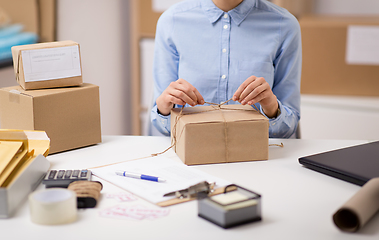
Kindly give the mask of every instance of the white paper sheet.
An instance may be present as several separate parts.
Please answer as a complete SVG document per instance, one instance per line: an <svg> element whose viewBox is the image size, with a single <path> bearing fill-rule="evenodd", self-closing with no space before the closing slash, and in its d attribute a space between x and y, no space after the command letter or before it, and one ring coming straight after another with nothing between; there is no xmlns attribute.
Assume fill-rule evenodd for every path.
<svg viewBox="0 0 379 240"><path fill-rule="evenodd" d="M379 26L358 26L352 25L348 27L346 49L346 64L365 65L379 65Z"/></svg>
<svg viewBox="0 0 379 240"><path fill-rule="evenodd" d="M163 197L164 194L174 191L183 189L202 181L215 182L217 188L226 186L232 183L225 180L218 178L194 168L168 158L158 156L149 158L131 161L108 166L100 168L96 168L90 169L95 176L110 182L154 204L174 198L172 197ZM114 173L117 171L126 171L159 177L165 179L167 182L156 182L119 176Z"/></svg>
<svg viewBox="0 0 379 240"><path fill-rule="evenodd" d="M73 77L81 75L80 61L79 54L79 48L76 44L76 46L72 46L53 48L39 49L29 50L25 50L21 52L22 56L24 73L25 82L29 82L47 80L66 78Z"/></svg>

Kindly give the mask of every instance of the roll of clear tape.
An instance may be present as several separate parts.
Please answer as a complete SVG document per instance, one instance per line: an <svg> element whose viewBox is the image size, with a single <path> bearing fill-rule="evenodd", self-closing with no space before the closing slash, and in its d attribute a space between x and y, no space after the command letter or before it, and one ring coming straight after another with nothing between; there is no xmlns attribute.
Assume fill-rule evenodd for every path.
<svg viewBox="0 0 379 240"><path fill-rule="evenodd" d="M31 193L29 196L29 204L32 223L33 222L38 224L49 225L66 224L75 221L77 217L77 201L75 192L67 189L61 188L50 188Z"/></svg>
<svg viewBox="0 0 379 240"><path fill-rule="evenodd" d="M355 232L362 228L375 214L379 209L379 178L374 178L370 180L350 199L333 215L333 220L336 226L343 231L350 232Z"/></svg>

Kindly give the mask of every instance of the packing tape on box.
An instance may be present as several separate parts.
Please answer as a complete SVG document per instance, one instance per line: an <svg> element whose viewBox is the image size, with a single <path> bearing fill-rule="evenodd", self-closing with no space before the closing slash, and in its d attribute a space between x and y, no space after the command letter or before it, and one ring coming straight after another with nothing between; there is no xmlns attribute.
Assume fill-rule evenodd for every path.
<svg viewBox="0 0 379 240"><path fill-rule="evenodd" d="M29 204L32 222L39 224L48 225L66 224L75 221L77 217L77 201L75 192L67 189L61 188L49 188L51 189L46 189L35 192L29 195Z"/></svg>
<svg viewBox="0 0 379 240"><path fill-rule="evenodd" d="M374 215L379 209L379 178L374 178L370 180L351 198L333 215L333 220L336 226L343 231L350 232L355 232L362 228Z"/></svg>

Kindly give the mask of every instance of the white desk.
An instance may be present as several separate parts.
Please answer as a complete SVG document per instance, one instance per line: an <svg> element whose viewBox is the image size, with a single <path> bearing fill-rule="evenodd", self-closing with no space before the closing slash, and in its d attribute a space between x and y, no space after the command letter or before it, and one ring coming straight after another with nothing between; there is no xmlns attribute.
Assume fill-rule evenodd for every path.
<svg viewBox="0 0 379 240"><path fill-rule="evenodd" d="M271 146L269 150L269 160L252 162L206 165L192 166L201 170L262 194L262 221L225 230L197 216L197 202L193 201L169 207L170 211L168 216L154 220L143 220L139 221L105 218L99 216L99 212L103 209L120 204L131 206L139 204L151 208L159 208L141 199L132 202L120 203L115 200L102 197L95 209L79 210L77 221L68 225L49 226L37 225L30 221L29 210L27 202L23 204L13 217L9 219L0 219L0 238L5 240L16 239L145 239L213 239L217 240L226 239L318 239L379 239L379 213L358 233L352 234L344 233L335 227L332 221L332 215L338 208L358 191L360 187L316 172L302 167L298 162L298 157L320 152L354 145L366 142L357 140L300 140L294 139L288 140L270 139L270 143L284 143L284 148ZM165 137L113 136L103 136L103 143L89 147L48 156L53 169L81 169L146 156L152 153L160 152L170 145L170 139ZM104 187L101 194L122 192L123 190L102 180ZM164 156L179 160L174 152L170 149Z"/></svg>

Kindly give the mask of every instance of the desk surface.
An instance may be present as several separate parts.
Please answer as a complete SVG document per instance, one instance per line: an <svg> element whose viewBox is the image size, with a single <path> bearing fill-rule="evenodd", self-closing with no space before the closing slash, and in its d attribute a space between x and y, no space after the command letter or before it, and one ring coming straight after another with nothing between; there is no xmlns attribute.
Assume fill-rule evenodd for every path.
<svg viewBox="0 0 379 240"><path fill-rule="evenodd" d="M190 166L262 194L262 221L225 230L197 216L197 202L194 201L168 207L170 211L168 216L152 220L129 220L105 218L98 215L101 210L120 204L130 206L140 205L154 209L158 207L142 199L131 202L120 203L113 199L105 198L105 194L119 193L123 190L107 182L101 180L104 186L101 199L95 209L78 210L78 221L66 225L50 226L37 225L30 221L29 208L27 202L23 204L13 217L9 219L0 219L1 239L26 239L35 236L41 239L116 239L226 239L358 239L379 239L379 213L358 233L352 234L342 232L333 225L332 214L359 190L358 186L315 172L301 166L298 162L298 157L368 142L356 140L326 140L270 139L270 143L278 143L283 142L284 148L269 146L269 161ZM170 145L170 139L165 137L117 136L104 136L102 144L53 155L47 157L53 169L82 169L147 156L152 153L160 152ZM180 161L173 151L169 150L164 156Z"/></svg>

